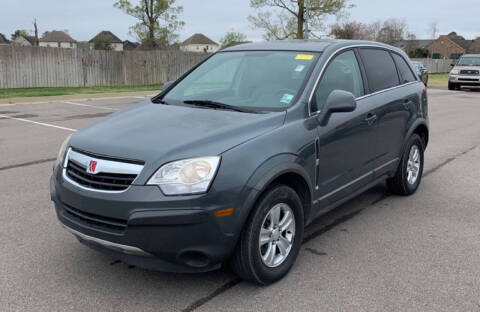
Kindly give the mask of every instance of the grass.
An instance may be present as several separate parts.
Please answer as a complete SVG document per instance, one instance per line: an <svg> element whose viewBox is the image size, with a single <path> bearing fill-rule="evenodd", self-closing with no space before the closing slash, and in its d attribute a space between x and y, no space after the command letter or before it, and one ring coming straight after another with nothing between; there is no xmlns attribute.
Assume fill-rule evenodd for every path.
<svg viewBox="0 0 480 312"><path fill-rule="evenodd" d="M428 86L435 87L447 87L448 85L448 78L449 74L447 73L431 73L433 74L429 74Z"/></svg>
<svg viewBox="0 0 480 312"><path fill-rule="evenodd" d="M107 87L76 87L54 88L26 88L4 89L0 89L0 98L31 97L52 96L56 96L78 94L86 94L109 93L125 92L148 91L160 91L162 86L156 85L150 85L148 86L129 86Z"/></svg>

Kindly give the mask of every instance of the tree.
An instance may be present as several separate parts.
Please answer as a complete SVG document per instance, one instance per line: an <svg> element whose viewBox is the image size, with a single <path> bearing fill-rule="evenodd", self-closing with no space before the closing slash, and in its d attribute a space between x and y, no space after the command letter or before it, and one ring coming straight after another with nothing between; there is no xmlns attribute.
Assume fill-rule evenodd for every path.
<svg viewBox="0 0 480 312"><path fill-rule="evenodd" d="M231 32L227 32L224 37L220 40L221 45L221 49L240 44L246 41L246 35L242 33L238 32L236 32L232 30Z"/></svg>
<svg viewBox="0 0 480 312"><path fill-rule="evenodd" d="M382 23L380 20L367 25L367 29L366 29L368 40L377 41L380 30L382 27Z"/></svg>
<svg viewBox="0 0 480 312"><path fill-rule="evenodd" d="M384 22L379 32L377 37L377 41L392 45L397 42L404 40L407 33L407 26L404 20L393 19L389 19Z"/></svg>
<svg viewBox="0 0 480 312"><path fill-rule="evenodd" d="M456 32L452 32L448 34L448 36L450 39L457 40L466 40L465 37L462 36L457 34Z"/></svg>
<svg viewBox="0 0 480 312"><path fill-rule="evenodd" d="M308 26L308 32L322 30L324 18L330 15L340 15L347 9L353 7L349 0L250 0L250 7L257 9L266 9L265 11L261 11L255 16L249 16L250 21L254 27L263 29L265 30L264 39L269 40L275 39L280 40L290 38L305 39L306 26Z"/></svg>
<svg viewBox="0 0 480 312"><path fill-rule="evenodd" d="M427 58L429 55L429 50L424 48L417 48L414 52L410 52L409 55L410 58Z"/></svg>
<svg viewBox="0 0 480 312"><path fill-rule="evenodd" d="M418 43L417 39L415 35L411 33L407 33L406 39L407 41L405 48L406 53L411 57L415 57L415 55L419 49Z"/></svg>
<svg viewBox="0 0 480 312"><path fill-rule="evenodd" d="M20 30L16 30L11 36L11 39L12 41L16 39L17 37L22 36L28 36L29 34L27 30L23 29L18 29Z"/></svg>
<svg viewBox="0 0 480 312"><path fill-rule="evenodd" d="M439 30L438 23L438 21L434 21L436 22L431 23L429 29L429 30L431 33L432 39L436 39L437 38L437 34Z"/></svg>
<svg viewBox="0 0 480 312"><path fill-rule="evenodd" d="M140 21L130 28L131 33L135 33L138 39L145 46L152 47L161 47L165 48L176 41L179 38L177 32L184 26L184 22L179 20L179 16L183 11L183 7L179 6L175 6L175 0L138 0L141 2L137 5L132 5L129 0L117 0L114 6L120 9L129 15Z"/></svg>
<svg viewBox="0 0 480 312"><path fill-rule="evenodd" d="M110 41L102 40L97 40L95 41L94 42L94 49L97 50L104 50L108 51L113 50L113 47L111 42Z"/></svg>
<svg viewBox="0 0 480 312"><path fill-rule="evenodd" d="M35 19L33 23L34 27L34 32L35 42L35 46L39 46L38 28L37 20Z"/></svg>
<svg viewBox="0 0 480 312"><path fill-rule="evenodd" d="M352 21L354 22L348 22L341 24L336 24L331 27L331 31L330 35L331 35L337 39L343 39L366 40L374 40L374 36L372 36L371 31L369 25L358 22Z"/></svg>

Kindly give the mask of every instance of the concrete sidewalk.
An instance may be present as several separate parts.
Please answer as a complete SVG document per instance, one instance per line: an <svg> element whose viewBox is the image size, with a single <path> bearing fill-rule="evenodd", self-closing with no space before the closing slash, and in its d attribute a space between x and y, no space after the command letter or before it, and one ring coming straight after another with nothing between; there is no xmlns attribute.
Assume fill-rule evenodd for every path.
<svg viewBox="0 0 480 312"><path fill-rule="evenodd" d="M48 103L52 102L73 101L71 100L84 101L93 100L97 99L116 98L120 98L137 97L141 98L154 96L160 92L160 88L158 92L154 91L125 92L100 93L90 94L77 94L58 96L51 96L29 97L8 98L4 99L0 99L0 105L19 104Z"/></svg>

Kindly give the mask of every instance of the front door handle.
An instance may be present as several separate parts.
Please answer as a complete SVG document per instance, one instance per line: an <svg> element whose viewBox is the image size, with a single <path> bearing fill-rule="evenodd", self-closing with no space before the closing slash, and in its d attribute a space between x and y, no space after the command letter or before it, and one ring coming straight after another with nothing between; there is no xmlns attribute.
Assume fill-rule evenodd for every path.
<svg viewBox="0 0 480 312"><path fill-rule="evenodd" d="M370 125L372 125L377 119L377 115L372 113L369 113L365 119L366 122Z"/></svg>

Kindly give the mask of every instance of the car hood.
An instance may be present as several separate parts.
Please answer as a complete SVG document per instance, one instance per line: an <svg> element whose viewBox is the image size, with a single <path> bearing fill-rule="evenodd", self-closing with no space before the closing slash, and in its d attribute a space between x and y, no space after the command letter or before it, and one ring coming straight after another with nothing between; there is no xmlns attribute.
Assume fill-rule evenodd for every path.
<svg viewBox="0 0 480 312"><path fill-rule="evenodd" d="M144 161L146 165L156 167L166 162L185 158L218 155L233 147L282 125L285 118L285 112L280 112L261 114L244 113L225 110L219 110L196 107L157 104L147 101L115 113L75 133L70 140L71 147L99 155Z"/></svg>

